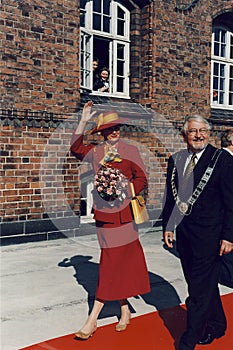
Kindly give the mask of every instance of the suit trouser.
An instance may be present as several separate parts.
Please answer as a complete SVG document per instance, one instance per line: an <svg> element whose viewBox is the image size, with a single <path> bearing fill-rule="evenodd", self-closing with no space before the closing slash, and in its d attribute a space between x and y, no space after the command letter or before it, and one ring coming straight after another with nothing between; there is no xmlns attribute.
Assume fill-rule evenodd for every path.
<svg viewBox="0 0 233 350"><path fill-rule="evenodd" d="M218 286L218 282L220 270L220 259L216 254L214 255L203 257L194 257L191 250L187 245L181 255L181 262L185 278L188 285L188 289L189 295L186 301L187 313L187 322L186 331L183 335L180 342L180 350L193 350L199 339L200 339L206 326L213 327L216 331L220 333L226 329L226 318L223 309Z"/></svg>

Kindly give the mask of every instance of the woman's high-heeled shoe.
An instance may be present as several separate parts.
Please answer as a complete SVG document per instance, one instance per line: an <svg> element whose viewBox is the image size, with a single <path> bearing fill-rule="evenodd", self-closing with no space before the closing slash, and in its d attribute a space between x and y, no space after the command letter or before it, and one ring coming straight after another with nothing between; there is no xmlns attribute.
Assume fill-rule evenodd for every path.
<svg viewBox="0 0 233 350"><path fill-rule="evenodd" d="M93 329L93 330L88 333L86 333L81 330L80 330L76 333L75 334L76 337L80 339L86 340L90 338L93 335L97 328L97 325L95 325Z"/></svg>
<svg viewBox="0 0 233 350"><path fill-rule="evenodd" d="M131 315L129 312L129 316L127 322L125 323L120 322L116 325L115 330L119 332L122 331L126 330L128 324L129 326L130 322Z"/></svg>

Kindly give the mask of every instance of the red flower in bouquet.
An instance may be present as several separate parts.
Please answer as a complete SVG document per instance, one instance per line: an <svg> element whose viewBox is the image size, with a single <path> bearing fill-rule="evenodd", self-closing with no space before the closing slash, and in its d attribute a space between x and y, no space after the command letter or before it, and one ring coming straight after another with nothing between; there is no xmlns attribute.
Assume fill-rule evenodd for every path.
<svg viewBox="0 0 233 350"><path fill-rule="evenodd" d="M127 191L128 179L122 174L120 170L115 168L106 167L102 166L99 170L94 179L94 184L98 193L102 199L106 200L107 201L113 201L117 199L121 202L125 201L124 200L127 196Z"/></svg>

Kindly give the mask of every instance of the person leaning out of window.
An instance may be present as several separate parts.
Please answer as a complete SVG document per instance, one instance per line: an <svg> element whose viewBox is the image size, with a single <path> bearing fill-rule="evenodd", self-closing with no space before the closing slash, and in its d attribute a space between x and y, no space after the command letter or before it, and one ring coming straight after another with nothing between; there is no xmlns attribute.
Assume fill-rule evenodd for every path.
<svg viewBox="0 0 233 350"><path fill-rule="evenodd" d="M109 92L109 78L110 72L108 68L105 67L101 69L99 74L99 78L96 79L94 83L93 88L94 91L105 92Z"/></svg>

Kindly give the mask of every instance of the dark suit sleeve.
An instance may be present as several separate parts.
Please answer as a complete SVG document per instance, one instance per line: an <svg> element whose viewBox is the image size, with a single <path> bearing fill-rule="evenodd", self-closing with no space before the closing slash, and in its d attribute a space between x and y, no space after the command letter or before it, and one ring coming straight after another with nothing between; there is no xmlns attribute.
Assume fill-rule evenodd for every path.
<svg viewBox="0 0 233 350"><path fill-rule="evenodd" d="M174 166L174 160L172 156L171 156L168 161L167 171L166 184L164 196L163 203L162 217L163 231L174 231L175 225L174 218L172 214L175 204L175 203L172 190L171 181L172 173Z"/></svg>
<svg viewBox="0 0 233 350"><path fill-rule="evenodd" d="M222 156L224 158L224 162L221 164L220 162L221 169L220 188L223 204L223 214L224 216L223 221L223 225L221 239L229 241L233 243L233 158L230 154L228 155L224 150Z"/></svg>

